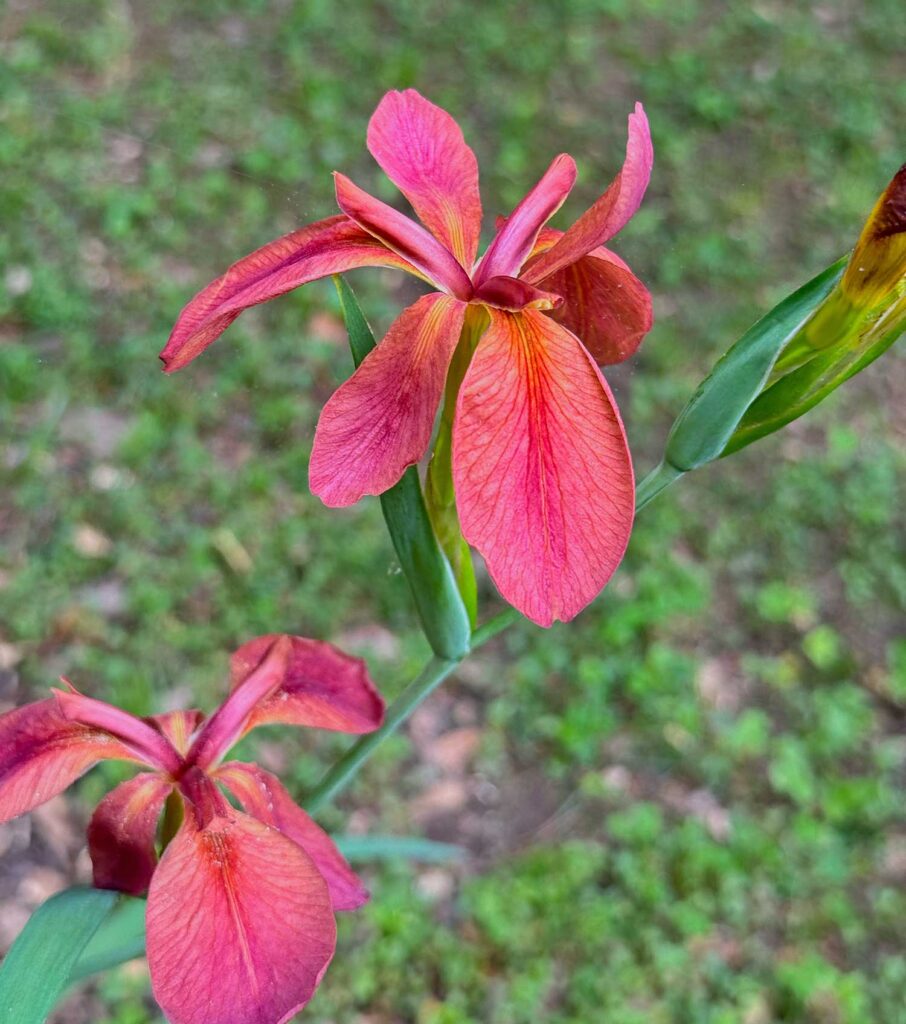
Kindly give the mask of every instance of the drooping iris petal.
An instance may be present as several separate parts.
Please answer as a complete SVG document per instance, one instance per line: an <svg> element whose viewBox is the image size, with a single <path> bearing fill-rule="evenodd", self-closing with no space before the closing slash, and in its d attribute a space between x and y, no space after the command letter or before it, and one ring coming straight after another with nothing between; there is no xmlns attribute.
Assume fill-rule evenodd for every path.
<svg viewBox="0 0 906 1024"><path fill-rule="evenodd" d="M556 157L540 180L518 205L502 225L481 261L475 277L476 289L491 278L501 276L516 276L531 252L539 232L544 225L562 205L573 186L576 176L575 162L567 153Z"/></svg>
<svg viewBox="0 0 906 1024"><path fill-rule="evenodd" d="M59 708L56 698L51 698L14 709L0 716L0 821L5 821L31 810L62 792L92 766L103 759L140 760L134 753L108 734L67 719Z"/></svg>
<svg viewBox="0 0 906 1024"><path fill-rule="evenodd" d="M604 247L598 247L586 256L556 272L541 283L544 288L561 295L564 301L550 315L577 336L601 365L621 362L633 354L654 322L650 293L619 256ZM539 236L533 255L546 251L562 236L562 232L546 228Z"/></svg>
<svg viewBox="0 0 906 1024"><path fill-rule="evenodd" d="M403 270L421 277L422 273L369 233L342 214L319 221L274 240L241 259L194 297L183 309L160 356L168 373L181 369L198 356L247 308L267 301L319 278L361 267L380 266Z"/></svg>
<svg viewBox="0 0 906 1024"><path fill-rule="evenodd" d="M204 770L221 759L230 748L247 730L251 718L257 706L262 703L280 687L286 675L292 648L290 637L283 635L274 636L269 647L241 687L234 688L227 699L205 723L192 745L186 759L188 763Z"/></svg>
<svg viewBox="0 0 906 1024"><path fill-rule="evenodd" d="M205 716L201 711L195 709L186 711L178 710L150 717L148 721L164 735L169 740L180 755L185 755L188 751L193 736L203 721Z"/></svg>
<svg viewBox="0 0 906 1024"><path fill-rule="evenodd" d="M563 304L549 314L580 338L597 362L602 365L618 363L632 356L653 324L651 296L644 284L611 252L607 259L591 254L560 270L543 282L544 287L563 296Z"/></svg>
<svg viewBox="0 0 906 1024"><path fill-rule="evenodd" d="M462 299L468 300L472 292L469 276L449 250L424 228L402 213L363 190L340 172L334 172L337 203L343 212L365 230L381 241L418 270L438 287Z"/></svg>
<svg viewBox="0 0 906 1024"><path fill-rule="evenodd" d="M386 93L369 122L367 140L369 150L383 170L410 202L419 218L467 270L472 267L478 246L482 214L479 190L477 160L453 117L412 89Z"/></svg>
<svg viewBox="0 0 906 1024"><path fill-rule="evenodd" d="M522 276L530 283L537 284L555 272L589 253L619 232L638 209L648 185L653 164L653 150L647 118L641 104L637 103L633 114L629 115L629 130L625 160L621 170L603 195L567 230L559 241L528 268Z"/></svg>
<svg viewBox="0 0 906 1024"><path fill-rule="evenodd" d="M633 471L620 417L605 380L576 337L542 313L530 310L515 314L490 310L491 326L476 350L460 392L454 428L453 476L463 536L484 555L490 574L504 597L540 626L572 618L603 588L623 557L633 521L634 492Z"/></svg>
<svg viewBox="0 0 906 1024"><path fill-rule="evenodd" d="M293 636L285 675L277 691L267 700L258 704L248 721L247 729L269 723L281 723L327 729L355 734L368 733L379 727L383 719L384 702L370 678L364 660L352 657L326 642ZM275 641L277 635L265 635L248 642L238 649L231 658L231 682L234 691L243 688Z"/></svg>
<svg viewBox="0 0 906 1024"><path fill-rule="evenodd" d="M151 882L147 910L147 952L154 996L171 1024L283 1024L308 1002L334 954L336 931L328 888L319 870L301 847L275 830L239 812L213 818L205 828L198 828L191 813L164 853Z"/></svg>
<svg viewBox="0 0 906 1024"><path fill-rule="evenodd" d="M430 293L405 310L391 326L386 336L327 402L318 421L309 470L310 489L331 507L351 505L366 494L380 494L395 484L409 465L416 463L428 448L450 361L459 338L467 304L437 293Z"/></svg>
<svg viewBox="0 0 906 1024"><path fill-rule="evenodd" d="M368 901L369 893L325 831L320 828L306 812L300 808L275 776L254 764L232 762L222 765L216 777L225 784L239 801L246 812L265 824L273 826L302 847L311 858L327 882L334 910L354 910Z"/></svg>
<svg viewBox="0 0 906 1024"><path fill-rule="evenodd" d="M155 848L158 822L163 805L173 785L158 773L143 773L119 785L102 799L93 813L88 830L88 841L93 870L94 885L99 888L112 889L136 895L147 891L157 860Z"/></svg>

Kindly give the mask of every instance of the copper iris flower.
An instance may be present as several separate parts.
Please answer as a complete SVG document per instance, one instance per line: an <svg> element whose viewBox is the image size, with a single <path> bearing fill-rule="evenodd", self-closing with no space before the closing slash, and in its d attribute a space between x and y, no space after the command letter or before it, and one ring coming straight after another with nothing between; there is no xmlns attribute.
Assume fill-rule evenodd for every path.
<svg viewBox="0 0 906 1024"><path fill-rule="evenodd" d="M326 404L318 423L310 466L310 487L328 506L345 506L388 489L428 450L450 365L459 344L468 345L468 368L457 391L452 433L452 479L463 537L482 554L503 597L541 625L572 617L602 589L623 557L632 525L635 498L632 465L619 412L598 365L619 362L632 354L652 323L650 295L621 259L603 246L635 214L649 181L653 154L647 120L640 103L631 115L624 166L603 195L564 233L545 228L575 184L576 164L567 153L556 157L538 183L499 226L492 244L476 263L482 217L477 161L453 118L413 90L385 94L368 126L368 148L411 204L421 224L365 192L342 174L335 174L337 200L342 213L281 237L240 260L191 300L182 312L161 355L168 373L183 367L209 346L242 311L317 278L365 266L391 267L415 275L434 289L403 311L378 346Z"/></svg>
<svg viewBox="0 0 906 1024"><path fill-rule="evenodd" d="M87 833L96 886L139 895L147 890L147 952L154 995L172 1024L284 1024L309 1000L333 956L336 934L334 911L354 909L366 901L369 895L326 833L294 801L275 776L254 764L222 761L230 747L250 729L273 721L364 734L382 722L384 705L363 664L325 643L289 636L262 636L241 647L232 657L232 692L208 720L198 711L178 712L142 719L68 688L0 716L0 822L22 814L55 796L104 758L131 761L148 769L113 789L96 807ZM230 792L243 810L228 803L223 790ZM166 847L158 860L159 832Z"/></svg>

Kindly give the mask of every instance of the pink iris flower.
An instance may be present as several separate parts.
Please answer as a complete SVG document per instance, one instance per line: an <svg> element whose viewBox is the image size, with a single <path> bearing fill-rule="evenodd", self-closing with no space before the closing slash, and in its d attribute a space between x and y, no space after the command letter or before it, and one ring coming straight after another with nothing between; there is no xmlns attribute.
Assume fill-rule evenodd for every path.
<svg viewBox="0 0 906 1024"><path fill-rule="evenodd" d="M0 821L11 819L56 796L101 759L122 759L148 769L113 789L97 806L89 825L88 840L96 886L138 895L147 890L147 953L154 996L172 1024L283 1024L308 1001L335 953L335 911L357 909L369 895L326 833L292 799L276 777L256 765L222 760L232 745L255 726L276 722L363 734L376 729L383 719L384 705L363 664L326 643L285 635L260 637L244 645L231 657L232 693L209 719L197 711L175 712L143 719L68 688L0 716ZM240 812L225 798L224 789L244 808ZM159 834L166 846L158 860Z"/></svg>
<svg viewBox="0 0 906 1024"><path fill-rule="evenodd" d="M310 467L310 487L328 506L345 506L390 488L428 449L454 351L460 342L475 345L476 323L483 330L457 394L452 434L452 477L462 534L484 557L495 584L506 599L539 625L573 617L602 589L623 557L635 513L633 469L620 415L598 365L622 361L633 353L652 324L651 295L624 262L603 245L626 225L639 206L650 177L653 155L648 123L640 103L631 114L625 163L604 194L564 233L544 227L569 194L577 174L573 158L561 153L508 217L499 221L496 237L476 263L482 217L477 162L453 117L412 90L386 93L370 121L367 139L371 154L410 203L422 224L368 194L339 172L335 174L337 201L342 213L283 236L245 257L194 297L183 310L161 355L167 373L182 368L211 344L242 311L317 278L371 265L408 271L433 289L401 313L381 342L325 405L317 427Z"/></svg>

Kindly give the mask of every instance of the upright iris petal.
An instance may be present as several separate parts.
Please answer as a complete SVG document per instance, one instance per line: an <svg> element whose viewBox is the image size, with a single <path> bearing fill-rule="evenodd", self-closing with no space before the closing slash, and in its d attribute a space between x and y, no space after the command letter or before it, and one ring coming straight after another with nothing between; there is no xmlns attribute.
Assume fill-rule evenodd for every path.
<svg viewBox="0 0 906 1024"><path fill-rule="evenodd" d="M653 150L647 118L641 104L637 103L633 114L629 115L629 129L625 161L621 170L605 192L563 235L551 249L542 256L526 275L528 282L536 283L558 270L568 266L606 242L620 231L637 211L648 185L653 165Z"/></svg>
<svg viewBox="0 0 906 1024"><path fill-rule="evenodd" d="M329 643L292 635L290 651L278 690L258 703L248 721L247 728L276 723L332 730L352 734L368 733L379 727L383 718L384 702L370 678L364 661L346 654ZM274 633L247 642L234 653L231 659L231 686L233 691L244 687L278 638Z"/></svg>
<svg viewBox="0 0 906 1024"><path fill-rule="evenodd" d="M408 201L424 227L336 173L336 197L344 216L281 239L240 262L186 306L163 353L168 371L185 365L217 337L242 309L319 276L358 266L381 265L400 268L437 288L401 313L377 347L326 404L317 427L310 466L310 487L329 506L343 506L388 489L427 452L440 403L454 402L464 366L472 361L456 405L453 471L456 508L466 539L482 553L503 596L531 619L544 625L575 615L605 584L622 558L632 521L633 475L614 399L593 363L610 364L630 357L652 325L651 295L620 258L602 246L628 222L641 202L651 175L653 152L647 119L640 103L629 117L626 154L622 168L602 196L565 232L545 227L574 187L577 166L569 154L560 154L497 231L484 256L475 264L481 217L477 162L453 117L412 90L386 94L368 125L368 148ZM468 304L488 310L473 322L492 325L483 338L465 315ZM449 445L452 410L446 410L441 444Z"/></svg>
<svg viewBox="0 0 906 1024"><path fill-rule="evenodd" d="M516 275L531 252L540 230L562 205L574 185L576 177L576 164L567 153L556 157L538 183L523 199L503 223L481 262L476 275L477 287L494 277Z"/></svg>
<svg viewBox="0 0 906 1024"><path fill-rule="evenodd" d="M478 182L478 164L457 123L447 112L424 99L417 91L411 89L403 92L389 92L382 99L369 123L367 137L368 149L390 179L408 199L419 218L465 269L474 263L479 241L482 213Z"/></svg>

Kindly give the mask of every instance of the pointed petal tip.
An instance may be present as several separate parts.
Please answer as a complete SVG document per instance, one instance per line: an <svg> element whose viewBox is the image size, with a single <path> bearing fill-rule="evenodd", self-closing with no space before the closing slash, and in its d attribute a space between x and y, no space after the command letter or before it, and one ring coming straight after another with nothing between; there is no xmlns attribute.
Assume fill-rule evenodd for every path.
<svg viewBox="0 0 906 1024"><path fill-rule="evenodd" d="M553 159L544 174L503 222L496 236L482 258L475 276L475 284L478 289L491 278L503 276L520 276L520 270L534 247L538 235L549 219L559 210L575 183L577 172L575 161L568 153L561 153Z"/></svg>
<svg viewBox="0 0 906 1024"><path fill-rule="evenodd" d="M176 359L165 354L166 350L162 350L158 355L158 358L161 363L161 370L164 374L169 375L177 371L181 366Z"/></svg>

